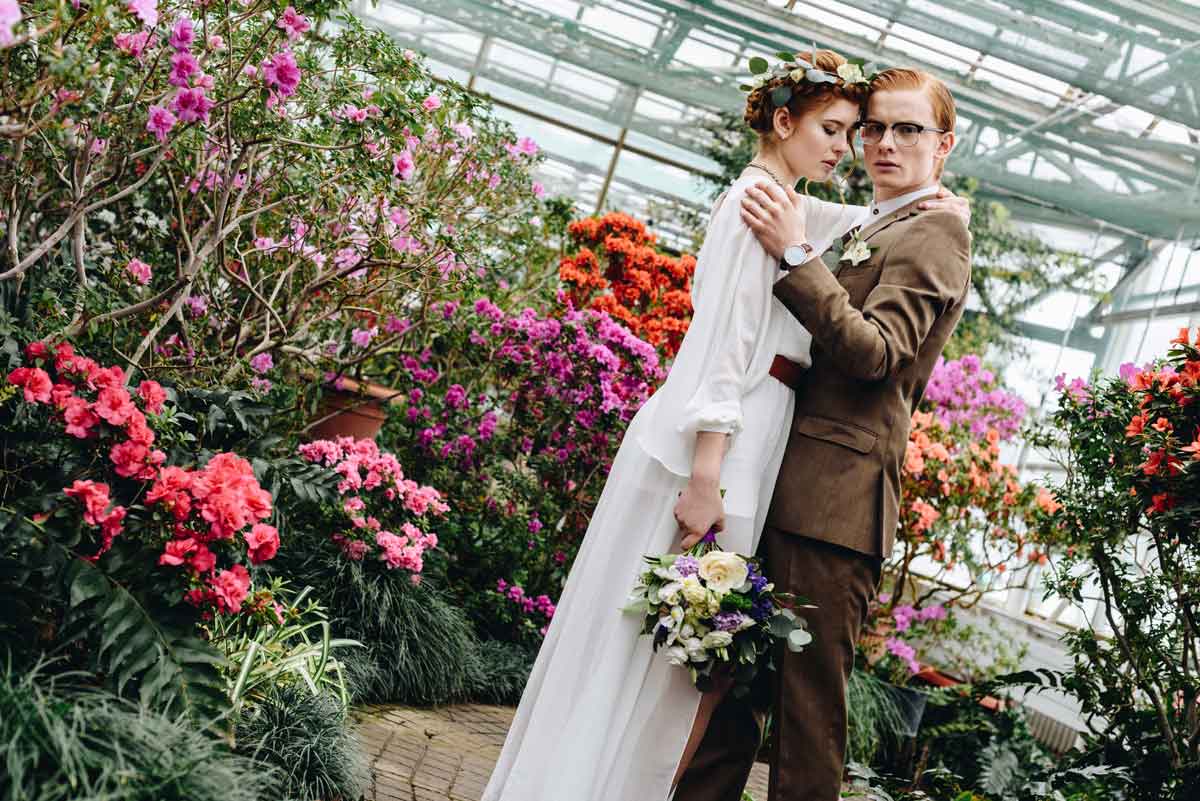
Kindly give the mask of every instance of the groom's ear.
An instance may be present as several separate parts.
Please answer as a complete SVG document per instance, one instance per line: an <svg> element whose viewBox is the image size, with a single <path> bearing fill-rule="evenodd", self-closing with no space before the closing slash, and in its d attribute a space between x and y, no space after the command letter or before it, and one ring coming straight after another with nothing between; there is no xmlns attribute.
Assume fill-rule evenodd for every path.
<svg viewBox="0 0 1200 801"><path fill-rule="evenodd" d="M939 158L944 159L948 158L955 148L957 144L957 140L954 132L950 131L941 135L941 139L935 153Z"/></svg>

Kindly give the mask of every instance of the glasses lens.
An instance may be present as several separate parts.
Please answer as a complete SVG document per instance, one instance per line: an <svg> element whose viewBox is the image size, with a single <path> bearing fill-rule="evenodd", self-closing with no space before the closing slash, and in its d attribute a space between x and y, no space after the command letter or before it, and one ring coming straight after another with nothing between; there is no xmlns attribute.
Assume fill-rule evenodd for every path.
<svg viewBox="0 0 1200 801"><path fill-rule="evenodd" d="M865 142L872 143L878 142L882 137L885 130L885 126L879 123L873 122L866 122L861 125L859 130L861 139Z"/></svg>
<svg viewBox="0 0 1200 801"><path fill-rule="evenodd" d="M921 130L917 125L901 123L894 126L893 129L896 140L899 145L907 147L914 145L917 141Z"/></svg>

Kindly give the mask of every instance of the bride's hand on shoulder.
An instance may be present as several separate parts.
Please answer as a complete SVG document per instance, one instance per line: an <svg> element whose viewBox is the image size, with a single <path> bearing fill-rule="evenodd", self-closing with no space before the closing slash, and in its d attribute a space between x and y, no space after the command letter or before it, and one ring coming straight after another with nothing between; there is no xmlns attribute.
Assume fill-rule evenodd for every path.
<svg viewBox="0 0 1200 801"><path fill-rule="evenodd" d="M723 530L725 525L724 507L717 481L693 476L679 497L674 509L674 517L679 526L682 537L681 546L685 550L699 542L710 529Z"/></svg>
<svg viewBox="0 0 1200 801"><path fill-rule="evenodd" d="M971 218L971 203L969 198L956 195L940 185L937 194L921 202L918 207L923 210L942 209L952 211L962 218L965 224L969 226Z"/></svg>
<svg viewBox="0 0 1200 801"><path fill-rule="evenodd" d="M758 182L747 190L741 201L741 217L769 255L776 260L780 259L786 247L807 241L806 225L800 198L791 187L782 187L772 182Z"/></svg>

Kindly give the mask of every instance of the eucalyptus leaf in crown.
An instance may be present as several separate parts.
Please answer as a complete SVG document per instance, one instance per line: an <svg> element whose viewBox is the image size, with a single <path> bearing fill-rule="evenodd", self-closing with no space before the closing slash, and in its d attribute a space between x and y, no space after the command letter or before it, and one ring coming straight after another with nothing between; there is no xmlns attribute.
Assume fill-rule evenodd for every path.
<svg viewBox="0 0 1200 801"><path fill-rule="evenodd" d="M861 85L866 88L879 72L873 63L866 63L864 59L851 59L839 66L835 72L819 69L814 65L816 49L815 44L809 54L779 52L774 55L782 62L773 68L765 58L758 56L751 57L748 64L752 77L750 82L738 86L742 91L751 92L778 79L789 79L790 83L786 82L772 89L770 95L773 105L779 107L789 102L794 91L793 87L803 81L814 83L843 83L847 85Z"/></svg>

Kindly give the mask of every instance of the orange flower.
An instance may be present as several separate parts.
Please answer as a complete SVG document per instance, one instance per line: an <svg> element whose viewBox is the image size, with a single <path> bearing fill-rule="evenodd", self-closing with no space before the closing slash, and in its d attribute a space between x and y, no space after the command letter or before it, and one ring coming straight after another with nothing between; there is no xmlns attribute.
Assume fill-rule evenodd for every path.
<svg viewBox="0 0 1200 801"><path fill-rule="evenodd" d="M1044 488L1040 488L1036 498L1036 502L1040 509L1047 514L1053 514L1062 508L1062 505L1056 500L1051 492Z"/></svg>
<svg viewBox="0 0 1200 801"><path fill-rule="evenodd" d="M1143 433L1146 420L1145 415L1136 415L1130 422L1126 428L1125 432L1126 438L1137 436Z"/></svg>
<svg viewBox="0 0 1200 801"><path fill-rule="evenodd" d="M995 445L999 441L1000 437L999 432L995 429L989 429L986 435L987 442L991 445Z"/></svg>
<svg viewBox="0 0 1200 801"><path fill-rule="evenodd" d="M1169 433L1174 430L1172 425L1165 417L1159 417L1155 422L1152 427L1161 433Z"/></svg>
<svg viewBox="0 0 1200 801"><path fill-rule="evenodd" d="M1192 461L1200 461L1200 433L1198 433L1196 438L1190 445L1183 448L1182 450L1184 454L1189 454Z"/></svg>
<svg viewBox="0 0 1200 801"><path fill-rule="evenodd" d="M1175 344L1188 345L1190 338L1190 327L1184 327L1179 330L1177 337L1171 340L1169 344Z"/></svg>
<svg viewBox="0 0 1200 801"><path fill-rule="evenodd" d="M1147 461L1139 467L1145 475L1150 476L1158 475L1165 471L1166 475L1171 476L1178 475L1181 471L1179 459L1168 453L1164 448L1152 453Z"/></svg>

